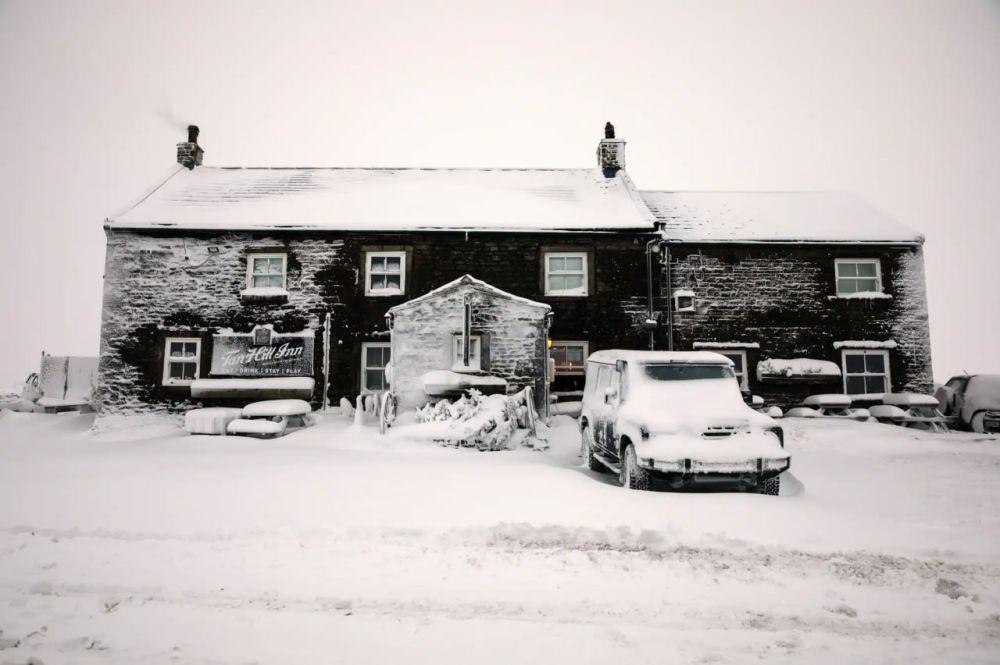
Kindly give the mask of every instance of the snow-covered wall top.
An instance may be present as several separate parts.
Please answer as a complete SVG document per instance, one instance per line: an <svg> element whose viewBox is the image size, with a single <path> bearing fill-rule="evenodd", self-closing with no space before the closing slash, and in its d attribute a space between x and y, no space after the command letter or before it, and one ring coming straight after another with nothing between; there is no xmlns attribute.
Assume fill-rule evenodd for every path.
<svg viewBox="0 0 1000 665"><path fill-rule="evenodd" d="M873 208L857 196L844 192L686 192L642 191L641 196L651 211L664 226L663 235L668 240L698 242L853 242L920 244L924 239L922 235Z"/></svg>
<svg viewBox="0 0 1000 665"><path fill-rule="evenodd" d="M519 231L549 230L652 229L654 220L624 170L607 179L599 169L389 169L367 168L260 168L180 167L165 181L130 208L107 221L112 228L274 229L399 230L430 229L499 229Z"/></svg>

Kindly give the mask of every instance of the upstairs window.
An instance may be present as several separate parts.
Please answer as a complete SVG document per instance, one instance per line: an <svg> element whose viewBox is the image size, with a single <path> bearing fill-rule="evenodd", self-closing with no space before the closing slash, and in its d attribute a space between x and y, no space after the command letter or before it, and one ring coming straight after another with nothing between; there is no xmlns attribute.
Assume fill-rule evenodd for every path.
<svg viewBox="0 0 1000 665"><path fill-rule="evenodd" d="M888 352L884 350L843 350L842 355L842 365L845 393L850 395L861 396L886 393L890 391L890 386L888 360Z"/></svg>
<svg viewBox="0 0 1000 665"><path fill-rule="evenodd" d="M405 293L405 271L406 253L402 251L395 251L391 252L366 252L366 269L365 294L369 296L386 296L401 295Z"/></svg>
<svg viewBox="0 0 1000 665"><path fill-rule="evenodd" d="M286 289L287 255L278 253L256 253L248 255L247 289L262 289L266 288L277 289Z"/></svg>
<svg viewBox="0 0 1000 665"><path fill-rule="evenodd" d="M382 392L388 390L389 385L386 379L385 370L390 361L391 349L389 343L362 343L361 393Z"/></svg>
<svg viewBox="0 0 1000 665"><path fill-rule="evenodd" d="M165 341L164 366L162 384L167 385L189 385L199 376L201 340L197 338L168 337Z"/></svg>
<svg viewBox="0 0 1000 665"><path fill-rule="evenodd" d="M880 262L876 259L836 259L835 263L837 296L848 296L858 293L882 293Z"/></svg>
<svg viewBox="0 0 1000 665"><path fill-rule="evenodd" d="M588 261L586 252L552 252L544 254L545 268L545 296L588 296Z"/></svg>
<svg viewBox="0 0 1000 665"><path fill-rule="evenodd" d="M555 364L556 375L583 375L585 370L585 361L588 355L588 342L553 341L550 351L550 355Z"/></svg>

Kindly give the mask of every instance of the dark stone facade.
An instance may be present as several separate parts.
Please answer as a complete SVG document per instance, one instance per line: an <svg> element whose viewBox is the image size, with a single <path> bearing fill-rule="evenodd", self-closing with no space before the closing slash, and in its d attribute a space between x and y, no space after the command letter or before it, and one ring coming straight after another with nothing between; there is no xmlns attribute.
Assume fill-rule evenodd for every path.
<svg viewBox="0 0 1000 665"><path fill-rule="evenodd" d="M100 369L102 414L180 412L191 406L187 388L162 386L164 338L185 333L202 338L201 377L207 376L212 334L222 327L245 333L257 324L272 323L278 332L316 329L316 384L322 380L322 325L326 314L331 313L330 403L359 393L361 344L366 341L389 341L384 315L389 308L468 274L513 294L549 304L553 308L552 340L589 340L592 350L615 347L647 348L648 335L642 324L646 317L645 237L633 234L583 233L566 234L430 232L402 234L322 233L292 232L265 234L245 232L224 234L169 231L108 231ZM590 295L583 297L547 297L543 295L542 252L567 250L588 251L591 274ZM288 254L288 297L279 299L244 299L248 251L280 251ZM364 255L367 250L407 251L406 295L390 297L369 297L364 294ZM657 348L665 348L665 330L657 331ZM570 386L578 384L580 377L567 377ZM656 272L656 292L663 291ZM660 298L656 304L661 311L666 303Z"/></svg>
<svg viewBox="0 0 1000 665"><path fill-rule="evenodd" d="M258 324L273 324L277 332L316 330L314 403L321 399L323 321L331 315L329 401L355 397L360 389L360 358L363 341L389 341L385 313L392 307L468 274L515 295L552 305L550 338L557 341L589 341L590 352L606 348L647 348L645 244L649 234L436 232L371 234L340 232L229 233L108 230L100 367L101 409L104 414L179 412L191 406L188 387L162 386L164 338L181 333L202 338L200 376L208 376L212 334L223 328L245 333ZM760 359L805 357L842 363L833 342L849 340L894 340L898 346L889 353L893 390L930 390L930 352L922 253L917 246L670 244L672 288L666 287L661 253L654 271L655 307L662 324L653 333L657 350L668 347L663 315L673 289L689 289L695 293L695 312L673 314L675 350L692 349L695 342L759 343L759 349L747 349L750 390L783 407L815 392L843 392L842 383L758 382L754 369ZM591 268L588 297L545 297L541 258L545 251L586 250ZM840 299L835 296L834 258L879 258L887 299ZM249 251L274 251L288 254L287 298L242 299ZM407 252L406 295L372 298L364 294L365 251L390 250ZM582 387L582 376L557 377L554 392Z"/></svg>
<svg viewBox="0 0 1000 665"><path fill-rule="evenodd" d="M746 349L751 392L785 407L812 393L844 392L841 380L813 383L793 380L759 381L755 371L757 361L767 358L807 358L831 361L841 367L841 353L833 343L854 340L882 341L893 340L898 346L889 352L891 382L894 390L931 391L930 348L922 253L918 247L898 246L680 244L670 246L672 287L695 292L695 312L674 314L674 349L691 350L696 342L759 343L759 349ZM836 297L835 262L837 258L874 258L880 260L883 291L892 298L848 299Z"/></svg>

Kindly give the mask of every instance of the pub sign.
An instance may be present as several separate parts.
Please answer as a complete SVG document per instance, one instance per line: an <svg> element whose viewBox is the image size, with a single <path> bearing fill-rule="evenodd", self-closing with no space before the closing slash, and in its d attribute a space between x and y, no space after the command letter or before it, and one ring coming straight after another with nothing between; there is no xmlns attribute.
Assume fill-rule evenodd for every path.
<svg viewBox="0 0 1000 665"><path fill-rule="evenodd" d="M291 334L278 334L268 325L255 327L250 333L222 333L213 336L213 342L210 374L214 376L312 376L313 369L314 338L311 331Z"/></svg>

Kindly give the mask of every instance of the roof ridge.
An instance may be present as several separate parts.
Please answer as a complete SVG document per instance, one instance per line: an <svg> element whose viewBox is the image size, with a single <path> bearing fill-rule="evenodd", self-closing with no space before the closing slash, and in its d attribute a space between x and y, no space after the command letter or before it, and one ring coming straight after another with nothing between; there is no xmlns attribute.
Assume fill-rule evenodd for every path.
<svg viewBox="0 0 1000 665"><path fill-rule="evenodd" d="M233 170L316 170L333 171L338 170L349 171L494 171L549 172L575 172L598 171L598 167L454 167L385 167L333 166L202 166L195 169Z"/></svg>

